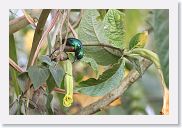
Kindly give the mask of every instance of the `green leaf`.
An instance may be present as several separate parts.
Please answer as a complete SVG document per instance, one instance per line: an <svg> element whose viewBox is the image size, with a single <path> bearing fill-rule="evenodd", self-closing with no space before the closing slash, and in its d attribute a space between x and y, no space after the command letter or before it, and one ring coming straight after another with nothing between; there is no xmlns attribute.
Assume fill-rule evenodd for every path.
<svg viewBox="0 0 182 128"><path fill-rule="evenodd" d="M119 57L112 54L105 49L104 48L96 47L86 47L85 46L84 51L86 57L94 59L97 63L97 64L105 66L112 64L117 63L117 62L119 58Z"/></svg>
<svg viewBox="0 0 182 128"><path fill-rule="evenodd" d="M52 65L52 62L49 56L45 55L41 55L39 58L39 60L43 63L45 63L49 65Z"/></svg>
<svg viewBox="0 0 182 128"><path fill-rule="evenodd" d="M129 43L129 49L131 49L135 47L139 41L139 37L141 33L138 33L132 37Z"/></svg>
<svg viewBox="0 0 182 128"><path fill-rule="evenodd" d="M125 25L125 14L119 11L114 9L110 9L107 13L105 17L104 18L104 29L107 36L108 36L109 42L110 43L114 46L120 48L124 48L125 38L125 32L126 34Z"/></svg>
<svg viewBox="0 0 182 128"><path fill-rule="evenodd" d="M90 65L93 70L94 70L97 75L98 71L98 65L94 59L86 57L85 57L81 59L81 61L86 63Z"/></svg>
<svg viewBox="0 0 182 128"><path fill-rule="evenodd" d="M159 58L157 54L147 49L141 48L136 48L130 51L130 52L134 54L134 56L138 54L139 55L150 60L154 63L160 77L162 88L163 86L163 90L165 90L166 86L166 83L165 82L163 73L161 69L161 66Z"/></svg>
<svg viewBox="0 0 182 128"><path fill-rule="evenodd" d="M141 76L142 74L142 72L139 61L139 58L130 56L125 57L131 62L134 67L138 72Z"/></svg>
<svg viewBox="0 0 182 128"><path fill-rule="evenodd" d="M23 72L25 73L21 73L18 77L17 80L21 90L23 91L21 92L25 92L28 88L28 84L30 79L28 75L28 72Z"/></svg>
<svg viewBox="0 0 182 128"><path fill-rule="evenodd" d="M52 94L48 94L47 99L46 105L48 112L49 115L53 115L53 112L51 106L51 102L53 98L53 95Z"/></svg>
<svg viewBox="0 0 182 128"><path fill-rule="evenodd" d="M49 93L56 87L56 83L52 75L51 73L46 81L47 87Z"/></svg>
<svg viewBox="0 0 182 128"><path fill-rule="evenodd" d="M116 88L120 85L120 81L123 79L124 73L124 68L125 64L124 60L120 60L120 62L116 64L114 64L112 68L107 70L100 76L98 80L97 80L93 78L87 80L80 83L76 90L81 93L92 96L102 96L106 94L112 90L112 89Z"/></svg>
<svg viewBox="0 0 182 128"><path fill-rule="evenodd" d="M168 87L169 83L169 10L157 10L155 11L154 12L154 27L153 25L154 33L154 39L156 51L158 55L160 60L161 66L164 76L165 81Z"/></svg>
<svg viewBox="0 0 182 128"><path fill-rule="evenodd" d="M65 73L62 67L57 64L54 65L50 66L49 65L49 70L54 79L57 86L60 87L62 81L65 74Z"/></svg>
<svg viewBox="0 0 182 128"><path fill-rule="evenodd" d="M37 65L29 67L28 72L28 74L32 82L35 89L36 90L44 83L45 83L48 78L50 74L49 70L46 66L40 65L42 66L35 66Z"/></svg>
<svg viewBox="0 0 182 128"><path fill-rule="evenodd" d="M145 31L141 33L138 33L132 37L129 44L129 48L130 50L134 48L144 48L145 45L148 39L148 33L149 32Z"/></svg>
<svg viewBox="0 0 182 128"><path fill-rule="evenodd" d="M84 10L84 13L78 29L78 36L79 38L83 44L93 44L107 43L108 45L108 40L104 32L104 26L102 21L97 21L97 19L96 19L99 15L98 11L93 9L91 10ZM84 50L85 56L94 59L98 64L103 65L107 65L116 63L118 61L119 57L114 55L110 52L104 48L102 47L92 47L88 46L90 47L84 47Z"/></svg>
<svg viewBox="0 0 182 128"><path fill-rule="evenodd" d="M15 40L13 34L12 34L10 35L9 36L9 56L16 64L17 62L17 58L16 47ZM10 73L12 80L13 85L15 89L15 92L17 96L20 94L20 89L18 83L16 79L17 79L18 74L11 66L10 68Z"/></svg>
<svg viewBox="0 0 182 128"><path fill-rule="evenodd" d="M98 11L100 15L97 17L97 19L102 21L104 18L106 14L106 9L99 9L96 11Z"/></svg>

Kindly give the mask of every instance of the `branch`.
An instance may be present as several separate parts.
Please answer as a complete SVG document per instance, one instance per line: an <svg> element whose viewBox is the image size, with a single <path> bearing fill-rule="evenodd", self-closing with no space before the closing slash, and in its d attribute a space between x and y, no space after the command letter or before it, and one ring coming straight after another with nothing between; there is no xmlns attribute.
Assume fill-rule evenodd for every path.
<svg viewBox="0 0 182 128"><path fill-rule="evenodd" d="M23 12L25 17L32 26L34 28L36 28L36 24L35 19L28 14L25 10L26 9L22 9L22 13Z"/></svg>
<svg viewBox="0 0 182 128"><path fill-rule="evenodd" d="M74 27L69 23L71 22L68 22L69 30L71 30L72 33L75 38L78 39L78 35L74 29Z"/></svg>
<svg viewBox="0 0 182 128"><path fill-rule="evenodd" d="M20 16L22 17L19 17L10 21L9 24L9 35L14 33L25 27L30 24L28 20L27 20L25 16Z"/></svg>
<svg viewBox="0 0 182 128"><path fill-rule="evenodd" d="M34 64L36 59L38 55L40 50L45 42L44 41L50 31L51 31L55 24L60 15L60 11L58 10L51 22L50 24L45 31L42 36L40 41L39 42L33 57L31 65L33 65Z"/></svg>
<svg viewBox="0 0 182 128"><path fill-rule="evenodd" d="M116 50L117 50L122 53L120 54L123 54L124 49L121 49L116 47L110 46L112 45L105 44L99 43L101 44L96 43L98 44L84 44L82 45L87 47L88 46L96 46L97 47L98 46L110 48Z"/></svg>
<svg viewBox="0 0 182 128"><path fill-rule="evenodd" d="M51 10L50 9L47 9L43 10L39 18L39 20L34 34L32 46L30 54L28 63L27 68L32 65L32 61L36 50L38 46L39 42L41 39L43 34L43 30L49 14Z"/></svg>
<svg viewBox="0 0 182 128"><path fill-rule="evenodd" d="M82 18L83 13L83 9L81 9L80 12L79 16L76 22L72 25L74 29L75 28L76 28L80 22Z"/></svg>
<svg viewBox="0 0 182 128"><path fill-rule="evenodd" d="M21 73L23 73L25 71L20 67L10 58L9 59L9 64L17 71Z"/></svg>
<svg viewBox="0 0 182 128"><path fill-rule="evenodd" d="M73 31L79 24L82 18L83 13L83 9L81 9L80 12L79 16L77 20L74 24L71 24L69 21L69 25L68 23L70 30L69 28L68 33L72 32L75 38L78 38L77 34L75 35L76 32L73 33ZM62 36L63 34L63 38L64 37L66 33L67 32L63 32ZM71 26L71 27L70 28L70 26Z"/></svg>
<svg viewBox="0 0 182 128"><path fill-rule="evenodd" d="M127 88L135 82L140 78L140 74L135 70L132 70L121 82L119 87L118 88L113 90L107 94L101 99L89 105L84 108L82 108L80 112L79 112L75 114L82 115L86 115L93 114L100 110L104 108L108 105L113 101L122 95L123 95L123 94L127 89ZM152 62L146 59L143 59L141 63L142 74L143 73L147 70L147 69L152 63Z"/></svg>

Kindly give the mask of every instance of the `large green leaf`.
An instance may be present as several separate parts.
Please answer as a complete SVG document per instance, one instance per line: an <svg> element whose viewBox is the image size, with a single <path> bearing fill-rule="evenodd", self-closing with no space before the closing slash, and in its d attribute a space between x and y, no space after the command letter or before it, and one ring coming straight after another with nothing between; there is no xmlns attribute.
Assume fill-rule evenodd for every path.
<svg viewBox="0 0 182 128"><path fill-rule="evenodd" d="M43 63L50 65L52 65L52 62L49 56L45 55L41 55L39 58L39 60Z"/></svg>
<svg viewBox="0 0 182 128"><path fill-rule="evenodd" d="M65 74L65 73L62 67L57 64L53 64L55 65L49 66L49 70L54 79L57 86L60 87L62 81Z"/></svg>
<svg viewBox="0 0 182 128"><path fill-rule="evenodd" d="M25 92L28 88L29 81L30 79L28 75L28 72L23 72L25 73L20 74L17 79L18 82L21 90L23 91L21 92Z"/></svg>
<svg viewBox="0 0 182 128"><path fill-rule="evenodd" d="M154 37L156 49L156 51L158 55L160 60L161 66L164 76L165 81L168 87L169 83L169 10L155 10L154 13L154 27L153 25L154 33Z"/></svg>
<svg viewBox="0 0 182 128"><path fill-rule="evenodd" d="M113 89L118 87L120 85L120 81L123 79L124 73L124 69L125 63L123 59L122 61L116 64L114 64L112 68L107 70L100 76L98 80L91 78L85 81L81 82L76 90L81 93L92 96L102 96L109 92Z"/></svg>
<svg viewBox="0 0 182 128"><path fill-rule="evenodd" d="M17 59L16 46L14 37L11 33L11 35L9 35L9 57L16 63L17 63ZM15 92L17 96L20 94L20 89L16 79L17 79L18 74L11 66L10 68L10 73L13 85L15 89Z"/></svg>
<svg viewBox="0 0 182 128"><path fill-rule="evenodd" d="M35 89L35 90L39 88L43 83L46 83L46 81L48 78L50 74L49 69L45 66L42 65L38 66L40 65L37 65L29 67L28 72L28 74L32 82Z"/></svg>
<svg viewBox="0 0 182 128"><path fill-rule="evenodd" d="M114 46L120 48L124 48L125 38L125 32L126 34L125 25L125 14L118 10L112 9L110 9L107 13L105 17L104 18L104 29L107 36L109 40L109 44L110 43Z"/></svg>
<svg viewBox="0 0 182 128"><path fill-rule="evenodd" d="M94 59L86 57L85 57L81 59L81 61L89 64L95 72L96 73L98 73L98 65Z"/></svg>
<svg viewBox="0 0 182 128"><path fill-rule="evenodd" d="M108 43L108 40L104 32L104 25L102 21L98 21L97 18L99 15L98 11L93 9L91 10L84 10L84 13L78 29L78 36L80 40L81 40L83 44L95 44ZM98 47L92 46L93 47L88 46L90 47L84 47L85 56L91 58L95 59L96 62L101 65L107 65L116 63L118 61L119 57L116 56L111 53L102 47L96 46Z"/></svg>
<svg viewBox="0 0 182 128"><path fill-rule="evenodd" d="M56 87L56 83L52 75L51 73L46 81L48 91L47 89L47 91L50 92Z"/></svg>

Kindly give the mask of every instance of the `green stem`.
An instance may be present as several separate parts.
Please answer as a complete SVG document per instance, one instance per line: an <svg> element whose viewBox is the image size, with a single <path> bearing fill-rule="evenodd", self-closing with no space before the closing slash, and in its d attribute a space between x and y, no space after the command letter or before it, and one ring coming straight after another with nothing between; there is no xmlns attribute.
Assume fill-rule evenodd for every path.
<svg viewBox="0 0 182 128"><path fill-rule="evenodd" d="M157 54L149 50L142 48L136 48L130 51L129 52L130 56L131 55L133 54L134 56L139 55L143 57L152 61L155 65L155 67L156 67L160 77L162 88L164 92L164 88L168 88L167 87L164 80L163 73L161 69L160 60Z"/></svg>

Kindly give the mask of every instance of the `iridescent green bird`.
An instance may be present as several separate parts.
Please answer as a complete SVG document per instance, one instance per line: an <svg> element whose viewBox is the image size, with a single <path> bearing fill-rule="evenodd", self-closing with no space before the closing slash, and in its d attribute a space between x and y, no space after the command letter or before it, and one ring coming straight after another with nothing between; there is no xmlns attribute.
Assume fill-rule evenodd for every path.
<svg viewBox="0 0 182 128"><path fill-rule="evenodd" d="M148 39L148 31L144 31L144 32L136 34L130 41L129 46L129 50L136 48L143 48L145 45Z"/></svg>

